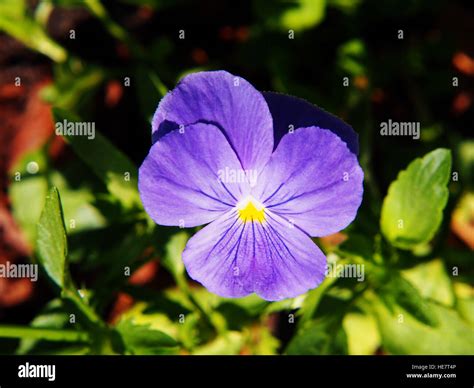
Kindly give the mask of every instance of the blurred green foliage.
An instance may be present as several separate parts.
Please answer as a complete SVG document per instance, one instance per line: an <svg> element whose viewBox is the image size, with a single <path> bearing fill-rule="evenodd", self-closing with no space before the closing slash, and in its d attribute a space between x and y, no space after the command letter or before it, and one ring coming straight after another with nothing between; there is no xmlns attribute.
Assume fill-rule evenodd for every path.
<svg viewBox="0 0 474 388"><path fill-rule="evenodd" d="M472 250L449 245L451 212L456 208L461 220L469 218L473 208L473 173L472 110L454 116L449 108L457 90L451 83L454 75L469 83L451 67L451 58L457 49L455 28L445 31L434 16L449 8L448 2L420 0L378 2L369 0L311 0L242 2L238 10L228 2L202 2L155 0L123 0L115 2L60 0L41 0L33 8L22 0L7 0L0 3L0 29L52 60L53 83L42 90L42 97L53 106L55 120L87 120L99 123L94 142L80 137L64 137L77 158L58 165L51 162L47 146L27 155L11 170L10 196L13 214L34 251L31 261L38 262L57 295L36 312L29 325L0 325L0 337L17 339L16 354L373 354L380 351L395 354L474 354L474 306ZM237 300L221 298L189 282L180 256L192 231L161 227L152 222L142 208L137 191L137 166L150 144L149 122L160 98L184 75L197 70L221 68L240 74L262 89L274 90L303 97L346 119L360 135L360 160L365 173L365 199L355 222L345 231L346 239L341 245L321 243L331 264L364 266L366 279L329 277L317 288L295 299L269 303L253 295ZM58 42L47 32L55 28L48 23L56 10L86 10L95 24L97 39L114 47L98 47L109 55L90 51L95 41L89 37L79 48L65 38ZM127 95L134 124L110 128L96 104L110 81L118 81ZM379 136L378 123L389 118L422 122L421 140ZM146 263L157 258L168 277L164 287L137 286L129 282L129 275ZM118 292L130 294L137 303L114 322L106 318ZM152 14L156 15L136 30L126 15ZM27 164L33 160L39 165L39 173L28 173ZM187 38L180 41L178 30L186 30ZM397 39L401 29L405 39Z"/></svg>

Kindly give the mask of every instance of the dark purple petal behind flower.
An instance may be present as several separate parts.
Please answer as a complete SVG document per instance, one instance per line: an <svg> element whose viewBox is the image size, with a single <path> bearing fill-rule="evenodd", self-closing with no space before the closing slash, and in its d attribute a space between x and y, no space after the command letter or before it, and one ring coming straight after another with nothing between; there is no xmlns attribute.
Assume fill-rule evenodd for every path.
<svg viewBox="0 0 474 388"><path fill-rule="evenodd" d="M271 92L262 92L270 110L273 118L274 138L274 148L276 149L282 137L287 134L291 125L294 130L304 127L316 126L317 127L327 129L339 136L348 146L351 151L357 155L359 150L357 133L346 123L334 115L318 107L303 99L279 93Z"/></svg>

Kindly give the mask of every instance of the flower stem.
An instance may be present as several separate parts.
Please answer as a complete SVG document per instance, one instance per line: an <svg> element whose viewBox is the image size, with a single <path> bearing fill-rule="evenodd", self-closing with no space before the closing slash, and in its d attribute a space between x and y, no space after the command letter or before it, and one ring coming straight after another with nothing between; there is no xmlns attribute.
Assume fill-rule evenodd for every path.
<svg viewBox="0 0 474 388"><path fill-rule="evenodd" d="M89 336L87 332L83 331L60 329L48 329L15 325L0 325L0 338L22 338L37 339L53 341L78 342L88 342Z"/></svg>

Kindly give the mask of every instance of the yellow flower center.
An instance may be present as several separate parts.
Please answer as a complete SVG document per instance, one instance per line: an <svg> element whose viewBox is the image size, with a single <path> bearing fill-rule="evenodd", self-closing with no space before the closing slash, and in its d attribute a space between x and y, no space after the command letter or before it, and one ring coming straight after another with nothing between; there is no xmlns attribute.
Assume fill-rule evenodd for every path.
<svg viewBox="0 0 474 388"><path fill-rule="evenodd" d="M249 196L238 204L237 207L239 218L244 222L252 222L257 221L261 223L265 220L265 210L264 206L254 199L253 197Z"/></svg>

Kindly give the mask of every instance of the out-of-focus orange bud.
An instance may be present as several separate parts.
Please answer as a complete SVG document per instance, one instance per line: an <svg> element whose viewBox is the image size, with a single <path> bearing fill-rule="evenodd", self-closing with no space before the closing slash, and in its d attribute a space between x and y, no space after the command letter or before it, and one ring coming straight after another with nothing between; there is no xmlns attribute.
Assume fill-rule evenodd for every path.
<svg viewBox="0 0 474 388"><path fill-rule="evenodd" d="M452 103L452 110L457 114L461 114L465 112L471 106L472 102L472 97L469 93L465 92L459 92L455 97Z"/></svg>
<svg viewBox="0 0 474 388"><path fill-rule="evenodd" d="M452 61L455 68L460 72L464 74L473 76L474 74L474 59L462 52L458 52L453 56Z"/></svg>
<svg viewBox="0 0 474 388"><path fill-rule="evenodd" d="M364 75L359 75L361 76L356 76L354 79L354 84L357 88L361 90L365 90L368 86L369 82L367 77Z"/></svg>
<svg viewBox="0 0 474 388"><path fill-rule="evenodd" d="M122 85L119 81L115 80L110 80L107 84L105 92L105 102L108 107L112 107L116 106L122 97L123 95L123 89Z"/></svg>
<svg viewBox="0 0 474 388"><path fill-rule="evenodd" d="M203 65L207 63L209 59L207 54L206 51L200 48L196 48L192 51L191 56L192 58L195 63L199 65Z"/></svg>

